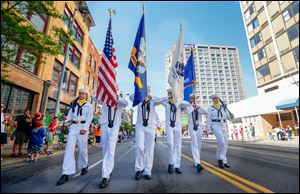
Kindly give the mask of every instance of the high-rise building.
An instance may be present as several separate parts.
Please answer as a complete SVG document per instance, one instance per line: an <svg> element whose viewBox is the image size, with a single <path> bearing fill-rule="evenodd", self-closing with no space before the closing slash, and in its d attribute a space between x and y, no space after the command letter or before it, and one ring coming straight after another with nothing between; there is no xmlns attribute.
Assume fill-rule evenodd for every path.
<svg viewBox="0 0 300 194"><path fill-rule="evenodd" d="M240 1L240 7L247 37L249 49L257 87L258 95L230 105L227 107L232 111L236 118L229 126L231 130L233 125L247 126L252 122L256 129L256 136L261 137L268 138L269 133L276 127L286 128L289 125L295 128L299 127L299 1ZM298 131L295 129L294 134L298 135Z"/></svg>
<svg viewBox="0 0 300 194"><path fill-rule="evenodd" d="M239 57L238 50L236 47L228 46L215 46L211 45L191 44L184 44L184 58L185 64L190 56L191 49L193 49L195 65L195 72L196 82L195 91L197 95L197 103L201 104L202 106L207 107L211 104L210 96L214 94L218 94L224 102L228 103L228 104L232 103L237 102L245 98L245 93ZM168 77L172 61L174 51L176 50L174 45L171 49L165 58L165 62L166 82L168 88L169 86L168 81Z"/></svg>
<svg viewBox="0 0 300 194"><path fill-rule="evenodd" d="M290 84L291 81L295 82L299 85L299 5L299 1L241 1L240 5L248 41L248 44L251 56L258 92L260 94L266 93L280 88Z"/></svg>

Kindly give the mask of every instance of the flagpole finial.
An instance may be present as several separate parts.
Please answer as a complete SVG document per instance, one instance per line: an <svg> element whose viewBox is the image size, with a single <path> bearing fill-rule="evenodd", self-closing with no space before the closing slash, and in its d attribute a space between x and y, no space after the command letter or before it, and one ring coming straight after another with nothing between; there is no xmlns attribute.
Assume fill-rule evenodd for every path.
<svg viewBox="0 0 300 194"><path fill-rule="evenodd" d="M182 31L183 25L182 19L180 22L180 31Z"/></svg>
<svg viewBox="0 0 300 194"><path fill-rule="evenodd" d="M142 9L142 13L144 16L145 12L145 2L143 2Z"/></svg>
<svg viewBox="0 0 300 194"><path fill-rule="evenodd" d="M108 11L107 11L110 17L110 20L114 14L115 15L116 15L116 11L114 9L110 8L109 7Z"/></svg>

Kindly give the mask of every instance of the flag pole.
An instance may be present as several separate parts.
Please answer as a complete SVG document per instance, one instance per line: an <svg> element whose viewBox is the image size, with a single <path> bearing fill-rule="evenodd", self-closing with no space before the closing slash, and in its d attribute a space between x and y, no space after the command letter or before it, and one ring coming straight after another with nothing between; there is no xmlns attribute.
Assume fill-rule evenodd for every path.
<svg viewBox="0 0 300 194"><path fill-rule="evenodd" d="M142 9L142 13L144 16L145 12L145 2L143 2Z"/></svg>

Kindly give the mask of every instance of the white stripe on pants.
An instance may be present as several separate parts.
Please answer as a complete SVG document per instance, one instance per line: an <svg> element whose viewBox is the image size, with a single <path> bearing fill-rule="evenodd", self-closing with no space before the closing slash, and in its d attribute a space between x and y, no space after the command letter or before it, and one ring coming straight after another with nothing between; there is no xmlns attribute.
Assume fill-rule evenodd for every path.
<svg viewBox="0 0 300 194"><path fill-rule="evenodd" d="M175 168L180 168L181 163L181 159L182 141L182 136L181 131L175 130L170 127L168 127L166 131L167 137L167 142L169 150L169 164L174 165Z"/></svg>
<svg viewBox="0 0 300 194"><path fill-rule="evenodd" d="M79 150L78 157L78 168L81 169L87 167L88 163L88 151L87 147L88 136L88 132L87 132L83 135L79 134L81 129L74 124L72 124L70 128L67 140L66 147L64 154L64 157L62 170L62 174L69 175L74 174L76 173L75 156L75 152L74 154L76 142L78 141L78 152Z"/></svg>
<svg viewBox="0 0 300 194"><path fill-rule="evenodd" d="M112 171L114 167L114 161L115 151L118 135L119 129L119 125L112 128L109 128L107 124L102 124L104 125L101 125L102 132L101 139L103 154L102 174L102 178L110 178L110 174Z"/></svg>
<svg viewBox="0 0 300 194"><path fill-rule="evenodd" d="M136 129L135 135L136 145L135 166L135 171L140 171L144 170L144 175L151 175L151 172L153 164L154 147L155 141L154 143L155 137L155 128L141 126L137 126Z"/></svg>
<svg viewBox="0 0 300 194"><path fill-rule="evenodd" d="M224 123L224 125L214 125L216 124L212 125L212 129L217 139L217 151L216 156L217 160L221 160L224 162L222 163L227 163L227 159L226 155L228 147L228 134L227 127Z"/></svg>
<svg viewBox="0 0 300 194"><path fill-rule="evenodd" d="M191 148L193 157L194 165L197 166L197 164L200 164L201 157L201 153L202 137L202 128L198 128L198 130L196 131L192 128L194 127L189 127L189 132L191 139Z"/></svg>

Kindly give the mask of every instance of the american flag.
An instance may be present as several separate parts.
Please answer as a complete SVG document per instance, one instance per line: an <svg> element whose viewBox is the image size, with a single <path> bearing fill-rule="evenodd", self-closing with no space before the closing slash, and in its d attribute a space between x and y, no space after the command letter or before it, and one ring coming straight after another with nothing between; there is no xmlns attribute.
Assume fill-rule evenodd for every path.
<svg viewBox="0 0 300 194"><path fill-rule="evenodd" d="M96 94L96 98L100 100L104 103L111 106L116 107L117 105L117 92L116 77L115 68L119 67L116 61L115 49L113 46L113 39L111 31L111 21L110 19L107 32L105 44L101 61L102 64L100 66L98 76L98 81L99 83Z"/></svg>

